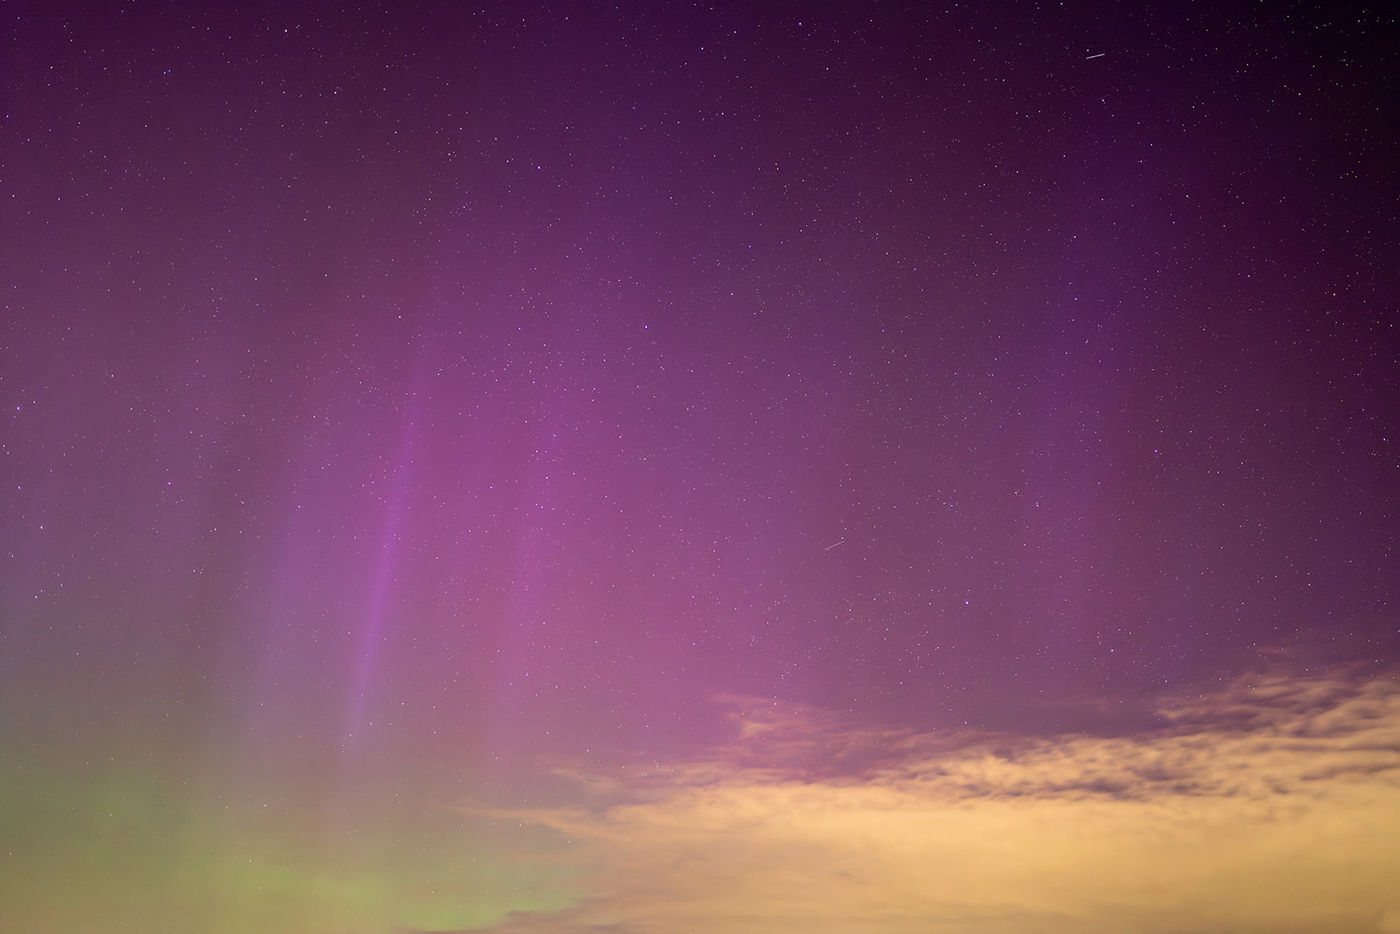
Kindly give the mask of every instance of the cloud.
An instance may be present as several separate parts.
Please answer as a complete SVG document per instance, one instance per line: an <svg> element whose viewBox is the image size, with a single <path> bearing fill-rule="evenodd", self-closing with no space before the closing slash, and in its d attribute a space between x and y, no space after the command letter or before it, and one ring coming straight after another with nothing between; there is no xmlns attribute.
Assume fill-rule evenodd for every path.
<svg viewBox="0 0 1400 934"><path fill-rule="evenodd" d="M606 781L622 798L609 806L509 812L511 817L551 827L578 843L579 868L595 896L561 913L511 915L492 934L768 934L1106 932L1400 932L1400 686L1392 675L1366 677L1337 670L1308 676L1255 675L1212 694L1170 699L1162 707L1165 729L1134 737L941 735L865 729L824 711L729 697L739 728L736 743L700 760Z"/></svg>

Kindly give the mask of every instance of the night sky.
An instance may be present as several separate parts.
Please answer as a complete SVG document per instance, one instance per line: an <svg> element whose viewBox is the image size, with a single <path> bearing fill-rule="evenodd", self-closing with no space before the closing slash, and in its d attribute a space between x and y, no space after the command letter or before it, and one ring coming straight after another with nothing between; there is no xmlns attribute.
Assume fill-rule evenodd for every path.
<svg viewBox="0 0 1400 934"><path fill-rule="evenodd" d="M435 931L786 934L790 932L1400 932L1400 168L1400 17L1384 5L1132 4L247 4L11 2L0 15L0 931L323 934Z"/></svg>

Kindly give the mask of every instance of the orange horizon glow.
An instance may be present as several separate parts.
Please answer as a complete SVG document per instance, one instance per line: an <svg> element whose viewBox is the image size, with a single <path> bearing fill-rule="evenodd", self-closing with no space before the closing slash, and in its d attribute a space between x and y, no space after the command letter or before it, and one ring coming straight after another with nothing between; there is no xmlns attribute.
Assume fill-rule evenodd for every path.
<svg viewBox="0 0 1400 934"><path fill-rule="evenodd" d="M490 930L502 934L566 934L602 930L655 934L791 932L1053 932L1400 931L1400 896L1393 867L1400 865L1400 688L1392 675L1357 678L1336 671L1299 677L1250 676L1214 695L1176 700L1163 712L1179 724L1151 735L1116 738L1068 736L1042 740L1001 736L954 743L929 735L861 730L812 709L752 701L740 716L741 739L708 759L660 768L643 777L592 777L593 794L625 799L605 806L491 812L489 816L545 825L581 846L570 860L594 896L566 912L516 915ZM805 780L789 763L757 766L768 742L780 760L786 747L807 760L860 748L883 760L870 771Z"/></svg>

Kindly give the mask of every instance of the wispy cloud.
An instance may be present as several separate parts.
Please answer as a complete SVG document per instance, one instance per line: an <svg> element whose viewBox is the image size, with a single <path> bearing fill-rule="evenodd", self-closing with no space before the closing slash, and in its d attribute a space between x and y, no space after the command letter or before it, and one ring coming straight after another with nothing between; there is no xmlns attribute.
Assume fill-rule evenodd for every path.
<svg viewBox="0 0 1400 934"><path fill-rule="evenodd" d="M1319 675L1252 675L1216 693L1164 702L1165 729L1132 737L943 736L864 728L826 712L732 697L740 737L708 758L597 784L621 799L605 807L510 812L580 840L579 861L594 897L564 912L513 916L490 930L497 934L569 934L610 931L620 934L817 934L841 932L1000 934L1067 932L1327 932L1400 931L1400 687L1395 678L1334 670Z"/></svg>

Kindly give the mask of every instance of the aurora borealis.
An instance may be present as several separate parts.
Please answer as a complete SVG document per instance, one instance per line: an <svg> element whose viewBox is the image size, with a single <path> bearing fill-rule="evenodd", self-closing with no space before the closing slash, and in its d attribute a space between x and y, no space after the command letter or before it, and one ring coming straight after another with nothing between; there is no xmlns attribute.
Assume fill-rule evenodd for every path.
<svg viewBox="0 0 1400 934"><path fill-rule="evenodd" d="M0 56L0 932L662 934L1400 931L1400 591L1400 215L1400 21L1380 8L1294 5L542 4L245 5L6 5Z"/></svg>

